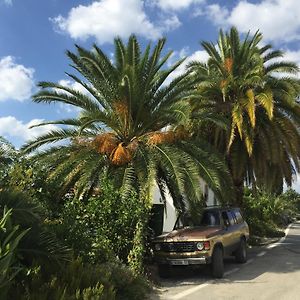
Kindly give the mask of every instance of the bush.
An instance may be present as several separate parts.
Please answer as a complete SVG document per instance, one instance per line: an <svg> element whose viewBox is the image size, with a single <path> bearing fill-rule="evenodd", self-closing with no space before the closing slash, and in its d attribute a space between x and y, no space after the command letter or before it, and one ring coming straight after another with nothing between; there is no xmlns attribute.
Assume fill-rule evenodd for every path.
<svg viewBox="0 0 300 300"><path fill-rule="evenodd" d="M47 213L48 216L56 215L58 210L62 205L62 201L64 197L61 193L57 188L59 186L57 180L50 180L48 177L48 171L45 166L24 157L19 157L18 161L13 164L12 165L7 173L6 178L5 186L11 190L17 192L21 193L25 193L30 199L31 203L35 203L43 207L44 213Z"/></svg>
<svg viewBox="0 0 300 300"><path fill-rule="evenodd" d="M286 192L279 196L281 200L287 203L289 203L290 207L289 214L290 212L291 217L297 217L300 213L300 194L296 192L296 191L292 189L288 189Z"/></svg>
<svg viewBox="0 0 300 300"><path fill-rule="evenodd" d="M143 277L134 275L127 267L119 263L111 263L92 265L85 263L78 259L68 264L51 275L40 267L37 272L34 272L24 281L15 285L14 289L12 289L9 295L11 299L30 300L100 300L132 300L137 300L144 299L149 290L149 286Z"/></svg>
<svg viewBox="0 0 300 300"><path fill-rule="evenodd" d="M2 217L0 220L0 299L6 298L7 292L15 277L22 269L22 266L17 259L19 242L25 236L29 229L23 231L19 230L19 226L13 226L11 220L11 216L12 210L7 210L7 208L4 208Z"/></svg>
<svg viewBox="0 0 300 300"><path fill-rule="evenodd" d="M138 222L141 218L145 218L143 206L136 193L132 192L127 199L121 198L119 193L110 182L106 182L101 186L101 190L97 196L91 197L86 203L80 200L72 199L66 202L60 217L54 225L55 230L59 236L65 240L74 250L76 255L80 256L86 261L92 263L99 263L108 261L116 256L122 261L126 263L129 252L132 248L136 227Z"/></svg>
<svg viewBox="0 0 300 300"><path fill-rule="evenodd" d="M275 196L261 191L259 191L254 195L251 190L247 190L244 196L243 203L243 208L245 217L250 229L250 234L261 237L280 237L284 236L283 231L279 228L288 224L292 219L295 214L296 210L295 205L291 198L287 194L283 194L279 196Z"/></svg>
<svg viewBox="0 0 300 300"><path fill-rule="evenodd" d="M0 192L0 212L4 211L6 207L12 210L11 213L11 221L14 226L18 226L21 231L30 229L20 242L20 250L19 261L24 265L29 267L36 259L42 263L60 264L71 259L71 251L62 243L59 240L53 232L52 233L45 224L45 216L41 207L34 203L23 193L6 190Z"/></svg>

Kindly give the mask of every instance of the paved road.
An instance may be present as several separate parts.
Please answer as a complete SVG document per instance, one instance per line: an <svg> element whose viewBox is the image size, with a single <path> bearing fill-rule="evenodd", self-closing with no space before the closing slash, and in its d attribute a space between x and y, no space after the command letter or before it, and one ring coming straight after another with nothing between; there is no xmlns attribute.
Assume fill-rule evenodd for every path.
<svg viewBox="0 0 300 300"><path fill-rule="evenodd" d="M292 224L287 231L287 237L281 240L277 243L264 248L256 247L250 249L248 262L242 265L236 264L233 259L226 259L225 277L220 280L212 280L207 267L200 270L190 270L182 269L175 272L170 279L161 281L162 287L153 299L170 300L196 300L203 299L208 300L213 299L228 299L232 300L237 299L263 299L278 300L276 299L296 300L300 299L300 222Z"/></svg>

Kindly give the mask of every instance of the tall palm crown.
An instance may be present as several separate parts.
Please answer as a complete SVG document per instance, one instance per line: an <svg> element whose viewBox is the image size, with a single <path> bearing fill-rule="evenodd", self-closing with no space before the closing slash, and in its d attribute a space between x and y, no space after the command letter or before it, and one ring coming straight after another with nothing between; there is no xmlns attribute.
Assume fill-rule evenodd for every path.
<svg viewBox="0 0 300 300"><path fill-rule="evenodd" d="M206 132L208 138L221 152L225 153L236 186L242 186L245 179L254 184L271 186L275 184L282 185L284 179L290 185L294 172L299 169L300 147L299 125L300 109L297 99L300 89L299 81L290 75L296 74L299 70L296 64L277 60L283 56L282 51L272 50L271 45L261 46L262 34L257 32L251 37L247 36L242 41L236 29L232 28L230 32L225 34L221 31L217 45L203 41L202 45L209 55L208 63L192 62L189 67L198 80L197 91L193 103L195 111L210 113L219 113L224 119L227 129L211 124L202 126L201 130ZM281 72L285 75L278 76Z"/></svg>
<svg viewBox="0 0 300 300"><path fill-rule="evenodd" d="M53 124L67 125L69 127L52 131L23 146L26 151L32 151L45 144L71 138L71 144L54 147L41 153L38 157L51 165L52 171L50 176L60 176L64 179L62 188L66 189L75 185L78 194L89 195L99 185L99 181L105 172L114 178L124 194L130 189L134 188L140 190L156 182L164 195L165 187L168 187L178 208L183 207L184 197L196 200L201 198L199 187L199 175L201 175L220 197L226 195L226 189L221 193L226 176L224 165L218 158L210 154L210 147L202 142L192 142L186 126L189 115L189 106L186 98L190 95L193 85L187 73L176 78L167 84L166 79L183 61L177 62L169 68L164 67L166 62L172 53L170 52L161 58L165 39L160 39L152 52L149 44L142 54L135 36L130 36L127 46L119 39L115 39L115 62L111 61L96 45L89 51L77 46L78 55L67 51L67 56L71 59L73 68L83 76L84 80L72 74L68 74L73 80L81 85L88 92L84 93L58 84L43 81L38 85L43 89L33 97L33 101L46 103L59 102L69 104L82 109L78 118L45 123L38 125Z"/></svg>

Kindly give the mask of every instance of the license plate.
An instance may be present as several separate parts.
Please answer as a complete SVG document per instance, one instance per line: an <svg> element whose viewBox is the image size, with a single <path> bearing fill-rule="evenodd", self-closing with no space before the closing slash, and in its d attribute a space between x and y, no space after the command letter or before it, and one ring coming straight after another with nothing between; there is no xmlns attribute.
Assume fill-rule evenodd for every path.
<svg viewBox="0 0 300 300"><path fill-rule="evenodd" d="M186 260L171 260L170 263L172 265L188 265L188 261Z"/></svg>

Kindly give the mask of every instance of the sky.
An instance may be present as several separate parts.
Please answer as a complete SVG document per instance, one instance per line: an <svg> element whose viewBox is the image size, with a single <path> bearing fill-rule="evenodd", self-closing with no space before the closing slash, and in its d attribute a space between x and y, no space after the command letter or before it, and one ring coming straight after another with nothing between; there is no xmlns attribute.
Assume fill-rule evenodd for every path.
<svg viewBox="0 0 300 300"><path fill-rule="evenodd" d="M226 30L235 25L241 33L254 32L259 29L263 34L265 43L271 43L275 49L285 50L285 59L300 63L300 0L262 0L258 1L242 0L96 0L43 0L0 0L0 133L18 148L25 142L53 128L54 125L29 129L30 126L45 120L54 120L71 117L79 113L71 106L38 104L32 102L31 97L37 90L36 84L40 81L54 81L80 89L78 85L73 82L66 76L64 72L73 72L65 54L66 50L75 51L75 44L89 48L95 43L113 60L113 38L118 36L126 40L130 34L135 33L143 47L150 42L155 43L159 37L167 37L165 51L174 50L170 63L187 56L185 63L192 60L206 61L207 55L201 47L200 41L216 42L219 29ZM300 176L294 187L300 192ZM184 70L184 65L173 74L177 75Z"/></svg>

